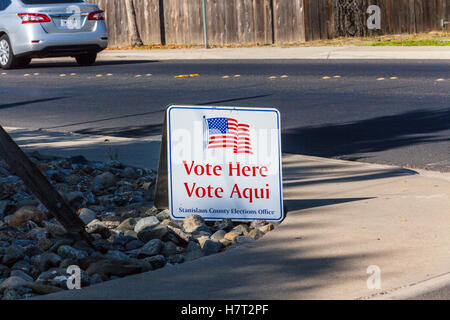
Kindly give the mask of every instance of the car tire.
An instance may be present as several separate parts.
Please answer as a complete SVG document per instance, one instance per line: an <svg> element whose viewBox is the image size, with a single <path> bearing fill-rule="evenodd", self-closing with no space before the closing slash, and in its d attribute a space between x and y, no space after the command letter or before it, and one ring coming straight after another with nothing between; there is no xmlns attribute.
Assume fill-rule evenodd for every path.
<svg viewBox="0 0 450 320"><path fill-rule="evenodd" d="M4 35L0 37L0 67L3 69L13 69L19 67L24 64L27 65L30 63L31 59L29 58L18 58L18 57L14 55L9 37L6 35ZM28 60L28 63L24 63L27 62Z"/></svg>
<svg viewBox="0 0 450 320"><path fill-rule="evenodd" d="M90 66L94 64L96 60L97 56L97 53L88 53L90 54L85 54L76 56L75 58L77 62L80 66Z"/></svg>

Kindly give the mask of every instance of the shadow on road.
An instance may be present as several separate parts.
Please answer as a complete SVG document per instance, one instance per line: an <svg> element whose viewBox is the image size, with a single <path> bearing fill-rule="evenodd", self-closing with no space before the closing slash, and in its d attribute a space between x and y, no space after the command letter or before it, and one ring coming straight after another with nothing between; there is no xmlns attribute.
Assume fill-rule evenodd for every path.
<svg viewBox="0 0 450 320"><path fill-rule="evenodd" d="M116 128L82 129L74 132L80 134L99 135L110 136L116 137L135 138L156 136L161 135L163 130L163 125L157 124L158 125L135 126L131 126Z"/></svg>
<svg viewBox="0 0 450 320"><path fill-rule="evenodd" d="M138 64L151 63L155 63L160 62L157 60L110 60L112 61L105 60L101 60L96 62L93 66L83 67L79 66L74 60L73 62L67 61L49 61L36 59L30 64L29 68L54 68L69 67L90 68L104 66L123 65Z"/></svg>
<svg viewBox="0 0 450 320"><path fill-rule="evenodd" d="M334 157L342 155L350 155L373 152L378 152L410 145L444 141L449 141L450 137L444 138L429 134L450 129L450 108L430 111L418 110L391 116L386 116L363 120L351 123L341 124L329 124L317 127L303 127L285 130L282 135L283 151L287 153L304 154L325 157Z"/></svg>
<svg viewBox="0 0 450 320"><path fill-rule="evenodd" d="M4 104L0 104L0 110L6 109L23 106L26 105L39 103L53 101L59 100L67 98L68 97L56 97L52 98L40 99L24 101L12 103Z"/></svg>
<svg viewBox="0 0 450 320"><path fill-rule="evenodd" d="M157 125L130 126L115 128L90 128L78 130L73 132L80 134L85 134L102 135L120 137L137 138L153 136L162 134L162 123ZM125 115L116 117L112 117L89 121L66 124L65 125L42 128L40 129L55 129L90 124L108 121L148 115L161 113L165 112L166 108L159 110ZM249 96L216 101L212 101L195 104L200 106L211 105L222 103L240 101L267 97L273 94L264 94L266 95ZM163 120L163 115L160 119Z"/></svg>

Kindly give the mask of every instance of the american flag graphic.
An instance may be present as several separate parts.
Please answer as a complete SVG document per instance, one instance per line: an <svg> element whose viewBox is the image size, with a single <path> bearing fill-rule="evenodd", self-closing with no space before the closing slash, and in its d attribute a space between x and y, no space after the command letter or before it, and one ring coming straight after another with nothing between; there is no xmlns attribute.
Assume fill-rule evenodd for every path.
<svg viewBox="0 0 450 320"><path fill-rule="evenodd" d="M247 124L239 123L236 119L223 117L206 119L204 116L206 150L207 149L226 148L232 148L234 153L240 153L253 154L250 137L250 126Z"/></svg>

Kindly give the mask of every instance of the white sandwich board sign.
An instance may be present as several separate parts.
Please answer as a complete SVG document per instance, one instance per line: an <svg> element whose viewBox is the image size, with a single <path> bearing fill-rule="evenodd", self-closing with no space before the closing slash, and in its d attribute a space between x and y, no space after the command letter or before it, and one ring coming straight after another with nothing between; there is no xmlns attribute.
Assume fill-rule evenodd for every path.
<svg viewBox="0 0 450 320"><path fill-rule="evenodd" d="M187 106L175 106L168 107L166 119L169 207L173 219L180 220L190 214L199 214L206 220L218 220L229 218L239 221L259 220L278 221L283 220L283 202L282 179L280 117L278 110L269 108L219 107Z"/></svg>

